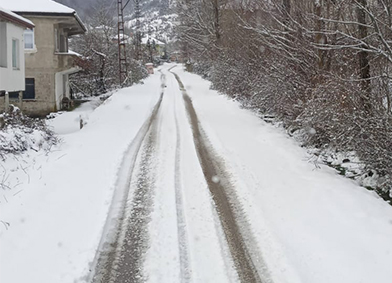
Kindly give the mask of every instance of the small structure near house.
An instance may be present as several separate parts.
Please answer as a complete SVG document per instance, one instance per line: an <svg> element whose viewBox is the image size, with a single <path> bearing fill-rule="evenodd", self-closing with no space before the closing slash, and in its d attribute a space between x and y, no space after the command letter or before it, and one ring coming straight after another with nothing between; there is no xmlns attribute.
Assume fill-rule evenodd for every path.
<svg viewBox="0 0 392 283"><path fill-rule="evenodd" d="M183 56L181 52L177 51L175 51L170 54L170 60L171 62L184 63L185 61Z"/></svg>
<svg viewBox="0 0 392 283"><path fill-rule="evenodd" d="M67 110L68 110L73 106L73 102L70 98L66 97L65 96L62 100L62 109Z"/></svg>
<svg viewBox="0 0 392 283"><path fill-rule="evenodd" d="M33 29L34 25L32 22L10 11L0 7L0 97L4 97L4 99L0 99L0 112L8 110L10 99L20 102L22 98L22 93L25 89L25 60L23 44L23 34L26 29Z"/></svg>
<svg viewBox="0 0 392 283"><path fill-rule="evenodd" d="M141 45L143 49L148 50L151 48L152 55L153 57L157 56L160 57L164 55L164 51L165 43L151 36L146 36L141 39Z"/></svg>
<svg viewBox="0 0 392 283"><path fill-rule="evenodd" d="M149 74L154 74L154 72L153 63L147 63L146 66L147 70Z"/></svg>

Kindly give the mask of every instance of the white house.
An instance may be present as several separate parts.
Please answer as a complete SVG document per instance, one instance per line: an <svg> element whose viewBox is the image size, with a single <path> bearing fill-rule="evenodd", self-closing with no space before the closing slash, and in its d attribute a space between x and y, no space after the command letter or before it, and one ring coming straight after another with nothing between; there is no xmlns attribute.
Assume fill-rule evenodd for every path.
<svg viewBox="0 0 392 283"><path fill-rule="evenodd" d="M0 95L1 99L4 98L5 109L8 109L9 95L19 98L21 94L20 93L25 90L25 67L24 44L24 33L25 29L34 29L34 24L30 21L10 11L0 7Z"/></svg>

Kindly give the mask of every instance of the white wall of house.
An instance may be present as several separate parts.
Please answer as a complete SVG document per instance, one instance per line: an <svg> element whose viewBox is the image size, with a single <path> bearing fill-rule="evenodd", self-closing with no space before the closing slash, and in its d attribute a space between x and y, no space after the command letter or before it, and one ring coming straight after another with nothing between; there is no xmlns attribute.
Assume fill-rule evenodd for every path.
<svg viewBox="0 0 392 283"><path fill-rule="evenodd" d="M63 98L66 97L70 98L69 76L69 75L78 71L80 70L77 68L72 68L61 72L57 72L55 75L55 95L56 106L59 111L61 108L61 103Z"/></svg>
<svg viewBox="0 0 392 283"><path fill-rule="evenodd" d="M55 76L55 95L56 109L59 110L61 109L61 101L64 96L63 95L64 92L63 87L63 75L60 73L56 73Z"/></svg>
<svg viewBox="0 0 392 283"><path fill-rule="evenodd" d="M9 92L18 91L25 91L25 68L24 45L23 36L24 28L21 27L9 22L0 22L0 91L5 91Z"/></svg>

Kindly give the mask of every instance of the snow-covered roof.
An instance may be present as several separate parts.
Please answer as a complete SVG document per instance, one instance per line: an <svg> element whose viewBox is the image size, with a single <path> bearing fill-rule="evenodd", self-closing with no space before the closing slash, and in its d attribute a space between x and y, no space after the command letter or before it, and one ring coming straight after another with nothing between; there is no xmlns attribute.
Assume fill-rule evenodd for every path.
<svg viewBox="0 0 392 283"><path fill-rule="evenodd" d="M0 6L0 19L5 19L5 20L13 22L13 23L21 25L28 28L33 28L34 26L34 24L29 20L25 18L14 13L7 9L5 9Z"/></svg>
<svg viewBox="0 0 392 283"><path fill-rule="evenodd" d="M5 7L5 8L14 12L26 12L30 13L34 12L39 13L71 13L69 14L75 13L75 10L66 6L51 0L0 0L0 6Z"/></svg>
<svg viewBox="0 0 392 283"><path fill-rule="evenodd" d="M166 45L161 41L160 41L155 38L150 36L151 37L145 37L141 39L141 43L143 44L147 44L148 39L150 39L150 44L154 43L153 42L154 39L156 45Z"/></svg>
<svg viewBox="0 0 392 283"><path fill-rule="evenodd" d="M69 49L68 52L68 54L71 54L79 57L83 57L83 55L80 55L82 54L76 52Z"/></svg>
<svg viewBox="0 0 392 283"><path fill-rule="evenodd" d="M77 22L73 33L68 35L72 35L84 33L86 31L86 27L77 14L75 10L66 6L51 0L0 0L0 6L15 13L23 16L36 15L61 16L71 16L75 18Z"/></svg>

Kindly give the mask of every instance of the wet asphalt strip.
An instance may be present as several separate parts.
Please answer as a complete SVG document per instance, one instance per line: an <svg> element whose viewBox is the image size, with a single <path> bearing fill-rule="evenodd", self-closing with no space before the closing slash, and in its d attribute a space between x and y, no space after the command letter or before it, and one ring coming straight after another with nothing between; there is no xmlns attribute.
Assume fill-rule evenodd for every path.
<svg viewBox="0 0 392 283"><path fill-rule="evenodd" d="M259 283L263 282L252 260L250 253L240 229L239 220L240 216L238 210L235 209L232 203L235 196L232 184L230 184L230 175L226 172L223 164L213 151L200 125L196 112L183 84L179 76L175 73L171 71L174 75L182 92L188 116L192 129L193 137L196 149L203 173L215 204L219 217L235 266L238 275L241 282L251 283L255 282ZM230 191L231 198L228 197L227 191Z"/></svg>

